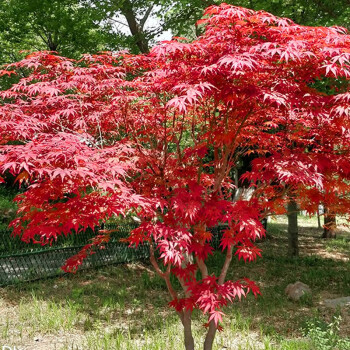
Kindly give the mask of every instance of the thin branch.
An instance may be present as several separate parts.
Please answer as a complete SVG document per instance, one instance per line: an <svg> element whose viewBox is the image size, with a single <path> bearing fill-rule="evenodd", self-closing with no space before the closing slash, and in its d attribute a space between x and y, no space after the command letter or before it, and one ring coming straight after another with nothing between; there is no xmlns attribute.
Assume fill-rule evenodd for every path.
<svg viewBox="0 0 350 350"><path fill-rule="evenodd" d="M149 242L150 246L150 260L158 275L164 279L166 283L168 290L168 291L174 301L178 299L178 295L174 288L173 287L170 280L170 275L171 265L168 265L166 272L162 272L155 258L154 253L153 243L151 241ZM178 314L182 323L184 322L184 312L183 310L181 311L177 311Z"/></svg>
<svg viewBox="0 0 350 350"><path fill-rule="evenodd" d="M200 271L201 271L202 279L206 278L208 275L208 271L207 267L205 263L201 258L200 260L197 256L196 259L196 261Z"/></svg>
<svg viewBox="0 0 350 350"><path fill-rule="evenodd" d="M232 259L233 253L232 255L233 250L233 246L231 244L231 247L227 249L226 257L218 280L218 284L221 285L225 282L225 280L228 270L230 264Z"/></svg>
<svg viewBox="0 0 350 350"><path fill-rule="evenodd" d="M248 118L252 113L254 111L251 109L242 120L239 126L238 127L234 137L230 145L226 148L225 153L223 156L223 162L222 166L218 169L218 176L215 181L214 187L214 191L218 190L226 174L227 168L231 154L234 151L235 147L236 141L240 132Z"/></svg>
<svg viewBox="0 0 350 350"><path fill-rule="evenodd" d="M108 20L111 21L121 25L125 26L129 28L128 24L118 20L111 18Z"/></svg>
<svg viewBox="0 0 350 350"><path fill-rule="evenodd" d="M149 17L153 9L153 5L154 4L150 5L146 11L144 16L143 17L140 21L140 26L143 30L145 23Z"/></svg>
<svg viewBox="0 0 350 350"><path fill-rule="evenodd" d="M160 277L164 278L165 274L165 273L161 271L157 262L154 255L154 249L153 244L150 240L149 245L150 243L150 259L151 263Z"/></svg>

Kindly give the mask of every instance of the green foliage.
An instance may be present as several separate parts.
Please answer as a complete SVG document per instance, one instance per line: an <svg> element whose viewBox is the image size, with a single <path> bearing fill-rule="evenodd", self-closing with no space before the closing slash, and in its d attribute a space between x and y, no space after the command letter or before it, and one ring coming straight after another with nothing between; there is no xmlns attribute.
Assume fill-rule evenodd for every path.
<svg viewBox="0 0 350 350"><path fill-rule="evenodd" d="M317 0L276 0L272 1L260 0L244 0L240 1L233 1L236 3L243 4L249 7L249 6L255 9L262 9L266 11L271 12L277 15L287 17L293 19L296 23L315 26L329 26L334 25L349 26L350 11L347 0L325 0L321 1Z"/></svg>
<svg viewBox="0 0 350 350"><path fill-rule="evenodd" d="M124 48L128 48L132 53L147 52L151 46L155 44L155 37L164 31L163 24L161 20L161 14L165 12L173 3L168 0L161 2L157 0L123 0L119 1L109 0L91 0L90 4L92 3L99 13L103 14L103 23L110 26L121 44ZM150 17L156 15L158 16L161 22L155 26L151 27L146 24ZM129 32L130 34L125 34Z"/></svg>
<svg viewBox="0 0 350 350"><path fill-rule="evenodd" d="M290 18L299 24L315 26L328 26L337 25L349 28L350 18L350 9L348 0L325 0L321 1L317 0L227 0L226 3L249 8L256 10L264 10L272 13L276 15ZM191 1L185 0L181 0L175 2L169 10L163 13L163 16L166 29L172 29L175 35L184 35L191 39L201 33L201 29L190 25L201 18L203 11L207 6L220 3L222 1L204 0L195 0Z"/></svg>
<svg viewBox="0 0 350 350"><path fill-rule="evenodd" d="M308 293L306 293L302 295L299 300L299 304L304 306L311 307L313 306L313 301L312 294Z"/></svg>
<svg viewBox="0 0 350 350"><path fill-rule="evenodd" d="M114 49L116 48L109 32L109 28L105 28L100 24L103 19L98 11L90 5L79 0L0 0L1 9L0 18L0 62L4 63L18 61L26 54L18 51L25 50L31 51L46 50L58 51L61 54L70 57L78 57L83 53L93 53L99 50Z"/></svg>
<svg viewBox="0 0 350 350"><path fill-rule="evenodd" d="M322 350L346 350L350 349L350 338L342 338L339 334L340 326L342 319L341 315L336 313L332 318L331 322L327 323L318 317L315 317L307 321L303 331L305 336L310 338L315 349Z"/></svg>
<svg viewBox="0 0 350 350"><path fill-rule="evenodd" d="M17 208L16 204L13 201L13 199L17 193L16 189L7 187L4 185L0 185L0 230L4 230L7 229L8 225L11 220L15 218L15 216Z"/></svg>
<svg viewBox="0 0 350 350"><path fill-rule="evenodd" d="M14 0L0 0L1 11L0 16L0 63L14 62L23 58L28 52L40 50L54 50L67 57L79 57L83 53L94 53L101 50L116 50L128 48L133 52L140 52L140 41L146 46L154 45L156 36L169 29L177 36L185 36L192 39L201 34L203 28L194 26L195 21L201 18L203 11L206 7L221 2L210 0L178 0L174 2L167 0L158 1L150 0L145 1L133 0L114 1L110 0ZM322 1L316 0L229 0L227 3L259 10L263 9L276 15L292 18L297 23L308 25L338 25L348 27L350 22L350 10L347 0ZM158 17L159 23L153 27L147 27L146 22L151 15ZM137 31L129 35L133 20ZM14 77L5 79L12 81Z"/></svg>
<svg viewBox="0 0 350 350"><path fill-rule="evenodd" d="M327 243L327 250L331 252L336 252L336 251L348 254L350 257L350 239L344 237L341 237L330 240L327 240L326 245Z"/></svg>

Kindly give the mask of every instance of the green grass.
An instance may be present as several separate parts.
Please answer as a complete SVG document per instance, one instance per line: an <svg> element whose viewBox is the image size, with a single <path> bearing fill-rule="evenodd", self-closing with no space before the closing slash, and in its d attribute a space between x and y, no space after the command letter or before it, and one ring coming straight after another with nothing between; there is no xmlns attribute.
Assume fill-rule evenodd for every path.
<svg viewBox="0 0 350 350"><path fill-rule="evenodd" d="M78 350L82 349L115 350L119 349L170 350L183 349L182 329L176 314L167 307L168 295L162 279L155 275L150 265L139 263L107 267L34 283L28 283L0 289L0 346L9 345L31 349ZM224 331L217 335L214 350L228 349L327 350L349 350L350 311L345 309L340 312L323 308L322 299L350 295L349 233L345 230L340 232L338 240L328 241L320 239L321 231L313 226L317 220L300 217L300 259L287 257L286 219L280 218L269 224L269 238L258 243L263 252L263 258L250 264L234 260L229 271L229 279L247 277L257 282L261 286L262 296L257 299L250 296L225 310ZM298 280L307 283L314 293L296 303L288 300L284 293L285 286ZM195 311L193 318L195 339L198 344L203 342L205 318ZM208 263L211 271L218 271L224 257L217 251Z"/></svg>

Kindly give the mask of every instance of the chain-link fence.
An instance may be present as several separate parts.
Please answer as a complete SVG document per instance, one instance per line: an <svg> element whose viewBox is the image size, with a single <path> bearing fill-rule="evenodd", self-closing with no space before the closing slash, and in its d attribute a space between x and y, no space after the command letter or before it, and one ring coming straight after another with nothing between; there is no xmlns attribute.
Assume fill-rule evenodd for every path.
<svg viewBox="0 0 350 350"><path fill-rule="evenodd" d="M97 234L92 230L86 230L85 232L77 234L73 234L67 237L59 237L55 243L51 246L42 246L38 244L28 243L23 242L19 237L13 237L9 231L0 231L0 285L7 285L19 282L38 279L63 274L61 267L69 257L75 254ZM81 269L92 268L104 265L127 262L149 258L149 248L147 244L141 244L136 249L128 246L128 243L122 243L119 239L127 237L130 231L137 226L135 223L109 224L108 229L114 230L109 243L105 244L105 249L96 249L95 253L85 259Z"/></svg>
<svg viewBox="0 0 350 350"><path fill-rule="evenodd" d="M63 274L61 267L69 257L75 254L98 233L91 230L86 230L85 232L66 236L60 236L52 246L42 246L38 244L28 243L21 241L20 237L12 237L10 231L0 231L0 286L26 281L55 276ZM129 247L127 243L120 242L121 238L127 237L130 231L137 227L137 223L129 222L127 223L106 225L106 229L113 230L110 241L106 244L104 249L96 249L95 253L85 259L80 269L92 268L111 264L122 263L145 259L149 258L149 247L147 243L141 244L136 248ZM218 226L211 229L213 236L211 244L215 250L219 250L222 232L228 226Z"/></svg>

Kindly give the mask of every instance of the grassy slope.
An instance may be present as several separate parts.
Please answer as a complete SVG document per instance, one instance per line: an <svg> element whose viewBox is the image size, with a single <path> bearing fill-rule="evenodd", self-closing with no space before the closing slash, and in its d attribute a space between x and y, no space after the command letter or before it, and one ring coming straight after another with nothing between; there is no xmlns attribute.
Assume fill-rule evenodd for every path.
<svg viewBox="0 0 350 350"><path fill-rule="evenodd" d="M173 350L182 349L182 332L179 321L173 311L167 308L167 294L163 281L153 273L150 266L142 264L130 264L110 267L60 278L0 289L0 345L16 346L25 349L99 349L112 350L116 349ZM320 231L313 227L317 225L315 219L300 218L301 257L297 259L286 258L286 220L280 217L277 222L268 223L270 238L258 244L263 250L263 259L251 264L234 261L228 276L233 279L248 277L258 282L264 294L256 300L252 296L226 310L224 329L216 338L215 349L282 349L286 350L321 349L350 349L350 341L344 341L345 334L350 334L350 309L343 310L338 318L331 318L335 311L324 308L321 301L326 298L350 295L350 252L349 233L344 231L335 242L319 240ZM312 297L304 298L299 304L288 301L284 294L285 286L298 280L309 284L313 292ZM206 320L198 314L194 314L195 339L199 344L204 332L201 326ZM216 253L209 262L211 269L218 269L222 260L221 253Z"/></svg>

